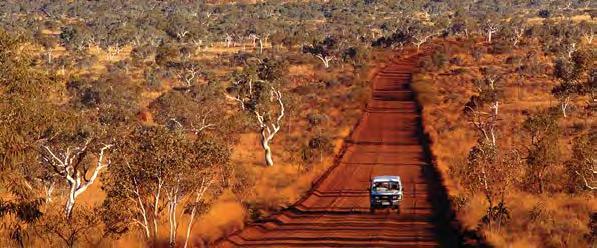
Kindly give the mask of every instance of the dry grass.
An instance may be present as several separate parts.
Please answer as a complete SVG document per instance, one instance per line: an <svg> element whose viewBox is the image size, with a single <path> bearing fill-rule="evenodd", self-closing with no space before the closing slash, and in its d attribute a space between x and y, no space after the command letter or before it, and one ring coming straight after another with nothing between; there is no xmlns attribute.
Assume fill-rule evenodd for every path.
<svg viewBox="0 0 597 248"><path fill-rule="evenodd" d="M508 54L498 55L484 55L478 63L467 53L454 53L451 57L459 56L463 62L458 66L448 64L440 69L423 72L415 76L413 87L418 93L418 97L423 106L425 128L432 140L432 149L437 158L438 167L444 174L450 195L456 199L464 196L459 179L454 177L450 171L463 165L466 161L469 149L476 143L475 132L467 121L463 114L463 105L467 102L473 91L473 80L481 77L479 66L496 66L506 76L504 98L500 107L499 138L504 147L521 147L524 141L521 135L520 126L526 117L522 111L534 112L550 107L557 106L557 100L549 93L556 82L546 75L538 75L524 80L519 78L511 65L504 63L506 58L513 55L523 55L527 51L520 49ZM481 231L491 243L498 247L584 247L588 245L587 237L591 232L589 228L590 215L597 209L597 201L592 194L573 195L565 193L548 193L536 195L514 189L508 192L506 203L511 215L511 221L500 228L485 228ZM468 228L476 230L487 208L486 200L480 195L476 195L456 207L458 219ZM572 117L562 120L560 124L565 133L576 123L585 121L584 127L594 127L594 120L587 120L573 114ZM560 142L562 146L562 162L570 158L570 141L572 137L562 135ZM540 55L539 60L549 66L553 58ZM458 68L465 70L461 73L456 75L450 72ZM562 174L563 166L556 166L557 174ZM579 99L574 105L582 106L585 99Z"/></svg>

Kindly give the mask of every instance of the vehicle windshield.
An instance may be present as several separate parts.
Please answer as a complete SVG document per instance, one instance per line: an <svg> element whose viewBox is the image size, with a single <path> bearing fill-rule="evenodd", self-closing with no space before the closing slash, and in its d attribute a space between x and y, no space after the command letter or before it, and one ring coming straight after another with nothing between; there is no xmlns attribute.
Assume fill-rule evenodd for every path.
<svg viewBox="0 0 597 248"><path fill-rule="evenodd" d="M400 189L400 186L398 182L386 181L384 182L377 182L373 183L373 185L372 190L378 192L391 191L395 191Z"/></svg>

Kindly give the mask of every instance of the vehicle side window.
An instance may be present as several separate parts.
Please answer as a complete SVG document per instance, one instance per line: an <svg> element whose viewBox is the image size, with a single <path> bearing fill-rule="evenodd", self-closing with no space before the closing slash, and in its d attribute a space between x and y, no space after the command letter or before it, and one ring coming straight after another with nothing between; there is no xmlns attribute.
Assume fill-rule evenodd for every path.
<svg viewBox="0 0 597 248"><path fill-rule="evenodd" d="M391 186L391 190L398 190L398 184L396 183L392 183Z"/></svg>

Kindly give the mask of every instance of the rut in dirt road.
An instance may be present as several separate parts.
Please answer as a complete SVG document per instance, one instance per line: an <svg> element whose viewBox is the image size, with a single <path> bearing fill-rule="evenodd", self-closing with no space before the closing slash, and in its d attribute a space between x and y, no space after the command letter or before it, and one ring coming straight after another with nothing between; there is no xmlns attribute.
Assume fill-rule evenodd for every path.
<svg viewBox="0 0 597 248"><path fill-rule="evenodd" d="M277 214L262 222L252 224L222 241L218 246L223 247L299 247L459 247L460 238L452 223L446 191L436 171L432 165L427 143L422 131L420 110L414 93L410 88L410 82L418 57L413 56L394 61L388 66L379 72L373 81L372 94L362 118L347 141L339 161L318 180L308 194L292 207ZM402 179L404 187L404 199L401 204L400 213L390 209L380 210L374 213L369 212L368 186L370 178L378 175L399 175Z"/></svg>

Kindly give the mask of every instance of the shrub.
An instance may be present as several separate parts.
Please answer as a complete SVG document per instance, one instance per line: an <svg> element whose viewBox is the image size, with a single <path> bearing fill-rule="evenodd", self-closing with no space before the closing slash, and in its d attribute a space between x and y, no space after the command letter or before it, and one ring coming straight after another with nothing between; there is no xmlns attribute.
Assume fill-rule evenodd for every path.
<svg viewBox="0 0 597 248"><path fill-rule="evenodd" d="M458 68L454 69L450 71L452 75L459 75L467 72L467 69L465 68Z"/></svg>
<svg viewBox="0 0 597 248"><path fill-rule="evenodd" d="M512 46L509 42L501 40L492 44L490 52L493 54L503 54L510 53L512 50Z"/></svg>
<svg viewBox="0 0 597 248"><path fill-rule="evenodd" d="M306 116L308 122L311 127L315 127L320 125L322 124L330 118L325 114L314 113L310 113Z"/></svg>
<svg viewBox="0 0 597 248"><path fill-rule="evenodd" d="M431 59L432 64L435 68L439 68L438 69L443 67L447 61L447 58L446 53L438 51L436 51L432 54Z"/></svg>
<svg viewBox="0 0 597 248"><path fill-rule="evenodd" d="M520 64L522 62L522 58L518 56L510 56L506 58L505 63L508 64L512 65L515 64Z"/></svg>
<svg viewBox="0 0 597 248"><path fill-rule="evenodd" d="M449 63L453 65L462 66L463 64L463 60L459 57L454 57L449 60Z"/></svg>
<svg viewBox="0 0 597 248"><path fill-rule="evenodd" d="M327 135L323 134L318 134L310 139L306 145L301 149L301 154L303 161L308 162L313 162L318 160L322 162L324 156L333 152L335 146L331 137Z"/></svg>
<svg viewBox="0 0 597 248"><path fill-rule="evenodd" d="M538 12L538 16L542 18L549 18L551 16L551 12L550 11L546 9L543 9Z"/></svg>
<svg viewBox="0 0 597 248"><path fill-rule="evenodd" d="M485 48L481 47L473 47L475 48L471 49L471 56L476 60L474 61L479 62L484 54L487 52Z"/></svg>

